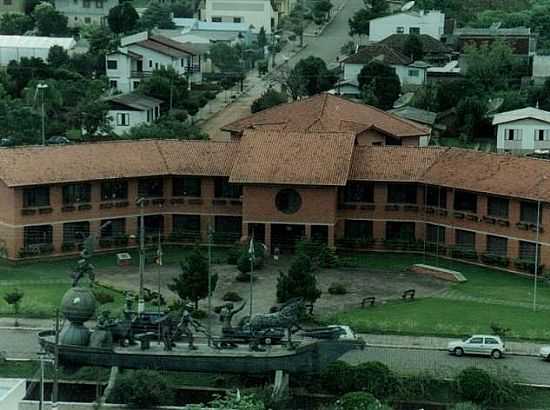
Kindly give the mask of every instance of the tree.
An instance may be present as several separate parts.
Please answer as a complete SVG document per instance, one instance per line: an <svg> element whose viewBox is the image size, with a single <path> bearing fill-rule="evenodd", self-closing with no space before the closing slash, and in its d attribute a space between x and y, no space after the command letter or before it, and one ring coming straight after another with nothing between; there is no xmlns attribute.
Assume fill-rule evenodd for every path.
<svg viewBox="0 0 550 410"><path fill-rule="evenodd" d="M175 18L192 18L195 10L194 10L192 2L186 1L179 1L174 3L170 4L170 8Z"/></svg>
<svg viewBox="0 0 550 410"><path fill-rule="evenodd" d="M290 72L287 81L287 85L294 100L301 96L311 96L330 89L333 87L337 80L336 76L328 70L325 63L321 58L311 56L299 61Z"/></svg>
<svg viewBox="0 0 550 410"><path fill-rule="evenodd" d="M298 255L293 261L289 269L287 274L280 272L277 282L277 298L278 302L283 303L292 298L299 297L303 298L306 302L314 303L320 297L321 292L317 287L317 279L313 269L312 263L310 258L304 255Z"/></svg>
<svg viewBox="0 0 550 410"><path fill-rule="evenodd" d="M24 13L27 15L32 15L33 11L34 11L35 7L41 3L41 0L24 0Z"/></svg>
<svg viewBox="0 0 550 410"><path fill-rule="evenodd" d="M344 394L338 401L336 406L336 410L369 410L380 409L382 406L379 400L370 393L358 391L359 392L352 392Z"/></svg>
<svg viewBox="0 0 550 410"><path fill-rule="evenodd" d="M258 112L271 107L281 104L285 103L289 100L285 93L278 92L272 88L269 88L266 92L252 103L251 110L252 113Z"/></svg>
<svg viewBox="0 0 550 410"><path fill-rule="evenodd" d="M314 20L317 24L321 24L323 21L328 20L329 15L331 10L332 10L333 6L330 0L317 0L313 6L312 13Z"/></svg>
<svg viewBox="0 0 550 410"><path fill-rule="evenodd" d="M268 42L265 30L263 26L260 29L260 30L257 37L257 42L258 48L259 48L263 49L268 43Z"/></svg>
<svg viewBox="0 0 550 410"><path fill-rule="evenodd" d="M47 60L48 64L53 67L60 68L66 65L70 62L70 58L67 52L63 47L57 45L53 45L49 50Z"/></svg>
<svg viewBox="0 0 550 410"><path fill-rule="evenodd" d="M299 44L301 48L303 45L303 37L305 26L304 27L305 15L305 11L304 7L300 1L298 4L296 4L288 16L281 22L281 26L286 29L294 33L299 39Z"/></svg>
<svg viewBox="0 0 550 410"><path fill-rule="evenodd" d="M383 16L387 14L389 14L390 10L389 9L389 3L385 0L364 0L365 6L366 8L370 9L371 12L373 16L372 18L375 18Z"/></svg>
<svg viewBox="0 0 550 410"><path fill-rule="evenodd" d="M408 35L406 40L404 44L403 51L405 55L410 57L414 61L420 60L424 57L424 53L422 41L418 35Z"/></svg>
<svg viewBox="0 0 550 410"><path fill-rule="evenodd" d="M399 97L401 90L400 82L394 68L381 62L373 61L363 67L358 76L358 81L360 89L363 90L366 86L370 86L374 80L374 94L378 101L377 107L386 110L391 108L395 100Z"/></svg>
<svg viewBox="0 0 550 410"><path fill-rule="evenodd" d="M139 21L139 25L141 29L146 30L151 30L155 28L160 29L174 29L175 25L172 19L171 14L170 6L166 5L162 5L156 2L152 2L147 8L143 14Z"/></svg>
<svg viewBox="0 0 550 410"><path fill-rule="evenodd" d="M184 122L174 117L172 113L170 113L160 117L160 118L156 123L150 124L144 124L132 127L125 137L132 139L167 139L204 140L208 138L207 134L203 132L200 128L188 121Z"/></svg>
<svg viewBox="0 0 550 410"><path fill-rule="evenodd" d="M485 102L481 99L477 97L466 97L459 102L456 108L457 112L457 123L461 130L466 140L483 136L488 126L490 128L487 118L486 120L487 107Z"/></svg>
<svg viewBox="0 0 550 410"><path fill-rule="evenodd" d="M107 26L91 25L87 25L80 28L81 36L87 40L89 44L89 53L103 56L110 51L115 50L118 45L118 42L113 33Z"/></svg>
<svg viewBox="0 0 550 410"><path fill-rule="evenodd" d="M230 72L237 72L241 70L240 55L239 50L235 47L233 47L223 42L218 42L213 44L210 48L209 55L212 62L217 68L221 71L225 73Z"/></svg>
<svg viewBox="0 0 550 410"><path fill-rule="evenodd" d="M4 35L22 35L29 31L33 30L34 26L34 21L30 16L17 13L5 13L0 18L0 33Z"/></svg>
<svg viewBox="0 0 550 410"><path fill-rule="evenodd" d="M30 58L22 57L19 62L13 60L9 62L6 69L13 90L10 89L10 93L15 96L20 96L23 90L31 79L35 79L37 80L51 78L51 69L41 58L31 57Z"/></svg>
<svg viewBox="0 0 550 410"><path fill-rule="evenodd" d="M352 36L358 35L357 36L369 35L370 31L369 30L369 22L372 17L372 15L370 11L366 9L360 9L348 20L349 30L349 35Z"/></svg>
<svg viewBox="0 0 550 410"><path fill-rule="evenodd" d="M4 295L4 299L8 305L12 306L13 311L14 309L15 321L14 326L18 327L19 325L18 320L18 316L20 309L21 302L24 296L24 292L17 290L19 289L15 289L11 292L9 292Z"/></svg>
<svg viewBox="0 0 550 410"><path fill-rule="evenodd" d="M109 27L113 32L118 34L132 31L136 26L139 19L139 16L132 4L128 1L126 1L114 7L109 11L107 18Z"/></svg>
<svg viewBox="0 0 550 410"><path fill-rule="evenodd" d="M375 86L376 82L373 78L370 83L364 85L364 86L361 90L361 98L364 103L368 105L375 106L375 107L379 105L379 101L376 95L376 91Z"/></svg>
<svg viewBox="0 0 550 410"><path fill-rule="evenodd" d="M129 370L118 376L109 401L126 404L134 408L149 409L164 404L171 404L173 400L174 394L173 390L168 384L165 378L161 376L158 372L151 370L137 370L133 371Z"/></svg>
<svg viewBox="0 0 550 410"><path fill-rule="evenodd" d="M208 276L209 268L208 261L201 251L198 244L184 261L180 263L181 269L181 274L172 279L172 283L168 284L168 288L177 294L181 300L189 299L195 303L195 309L198 309L198 301L208 295ZM214 291L218 278L217 274L211 273L211 290Z"/></svg>
<svg viewBox="0 0 550 410"><path fill-rule="evenodd" d="M36 27L38 30L38 34L42 36L63 36L69 34L68 23L68 19L66 16L59 12L49 3L42 2L34 8L33 15L36 23Z"/></svg>
<svg viewBox="0 0 550 410"><path fill-rule="evenodd" d="M152 75L146 80L141 82L138 89L138 92L161 100L165 102L163 110L170 110L170 108L180 108L187 109L188 97L187 80L181 76L171 67L165 68L164 67L153 71Z"/></svg>
<svg viewBox="0 0 550 410"><path fill-rule="evenodd" d="M98 134L103 135L110 134L112 130L110 123L110 117L108 116L109 106L106 102L96 98L95 96L88 96L80 101L76 107L75 112L77 119L79 120L81 129L84 135L88 138L92 138Z"/></svg>

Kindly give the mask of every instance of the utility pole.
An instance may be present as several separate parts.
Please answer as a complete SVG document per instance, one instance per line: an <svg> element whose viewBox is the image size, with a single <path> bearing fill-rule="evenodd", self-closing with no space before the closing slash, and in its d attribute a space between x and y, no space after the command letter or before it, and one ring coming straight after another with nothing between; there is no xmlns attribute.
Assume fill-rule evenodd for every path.
<svg viewBox="0 0 550 410"><path fill-rule="evenodd" d="M211 312L212 306L211 308L212 290L212 273L211 269L212 263L212 248L213 230L211 225L209 225L208 230L208 336L208 345L211 346Z"/></svg>
<svg viewBox="0 0 550 410"><path fill-rule="evenodd" d="M48 87L48 85L44 83L39 83L36 87L38 92L39 90L41 94L41 135L42 145L46 146L45 131L45 91Z"/></svg>
<svg viewBox="0 0 550 410"><path fill-rule="evenodd" d="M55 337L54 358L54 374L52 396L52 401L51 410L57 410L58 406L57 404L58 400L58 376L59 354L59 338L60 326L59 313L59 309L56 309Z"/></svg>
<svg viewBox="0 0 550 410"><path fill-rule="evenodd" d="M253 282L254 266L255 258L254 239L254 235L252 232L249 249L250 267L250 279L249 288L250 286L249 293L250 293L249 298L249 317L252 318L253 294Z"/></svg>
<svg viewBox="0 0 550 410"><path fill-rule="evenodd" d="M537 295L537 286L539 262L539 250L540 228L540 221L541 203L540 199L537 203L537 222L536 226L537 232L536 231L535 254L534 278L533 310L536 311Z"/></svg>
<svg viewBox="0 0 550 410"><path fill-rule="evenodd" d="M141 197L136 200L136 204L140 207L140 234L139 257L139 286L138 309L138 315L142 314L144 310L144 271L145 258L144 249L144 236L145 232L144 215L144 204L145 198Z"/></svg>

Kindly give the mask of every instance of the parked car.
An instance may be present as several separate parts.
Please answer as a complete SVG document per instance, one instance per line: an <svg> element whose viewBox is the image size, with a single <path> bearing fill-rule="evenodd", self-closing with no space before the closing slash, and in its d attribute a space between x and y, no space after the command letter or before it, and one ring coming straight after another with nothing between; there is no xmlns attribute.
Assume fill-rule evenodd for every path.
<svg viewBox="0 0 550 410"><path fill-rule="evenodd" d="M52 145L61 145L70 144L73 142L66 137L62 136L52 136L47 140L47 144Z"/></svg>
<svg viewBox="0 0 550 410"><path fill-rule="evenodd" d="M550 361L550 346L544 346L542 347L541 348L539 354L542 358L548 361Z"/></svg>
<svg viewBox="0 0 550 410"><path fill-rule="evenodd" d="M448 342L448 351L458 356L463 356L464 354L487 355L497 359L501 358L505 352L505 346L500 337L492 335L474 335L463 340L456 340Z"/></svg>

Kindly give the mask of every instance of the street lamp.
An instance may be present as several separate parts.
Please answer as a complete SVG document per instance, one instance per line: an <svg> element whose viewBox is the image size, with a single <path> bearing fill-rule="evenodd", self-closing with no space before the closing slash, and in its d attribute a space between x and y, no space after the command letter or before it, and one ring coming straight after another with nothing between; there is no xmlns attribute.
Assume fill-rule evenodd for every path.
<svg viewBox="0 0 550 410"><path fill-rule="evenodd" d="M136 205L140 207L140 236L139 259L139 286L138 309L138 315L142 314L144 310L144 282L143 284L144 278L144 247L144 204L145 198L141 197L136 200Z"/></svg>
<svg viewBox="0 0 550 410"><path fill-rule="evenodd" d="M45 83L40 83L36 85L37 92L41 90L41 96L42 100L41 105L41 127L42 145L46 145L45 134L45 110L44 95L45 91L48 87L49 86Z"/></svg>

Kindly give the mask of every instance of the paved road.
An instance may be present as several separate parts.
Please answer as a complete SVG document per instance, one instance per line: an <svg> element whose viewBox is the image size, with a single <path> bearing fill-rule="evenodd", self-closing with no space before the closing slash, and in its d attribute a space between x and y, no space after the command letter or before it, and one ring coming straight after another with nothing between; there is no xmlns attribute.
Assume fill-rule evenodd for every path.
<svg viewBox="0 0 550 410"><path fill-rule="evenodd" d="M428 371L445 378L452 378L461 370L470 366L482 368L492 372L504 372L512 375L527 383L550 385L550 363L533 356L507 356L499 361L484 357L455 357L448 354L444 351L391 348L368 347L364 350L349 352L342 359L353 364L368 361L379 361L384 363L394 370L401 373L416 373L420 371ZM0 352L5 352L8 358L37 358L36 354L39 350L36 330L16 330L0 329Z"/></svg>
<svg viewBox="0 0 550 410"><path fill-rule="evenodd" d="M526 383L546 385L550 385L550 363L533 356L507 356L499 360L495 360L487 357L474 357L470 356L458 357L453 356L444 351L430 350L417 350L368 347L364 350L349 352L341 358L352 364L368 361L380 361L399 373L417 373L421 371L427 371L444 378L452 378L465 368L472 366L484 369L491 372L508 374Z"/></svg>

